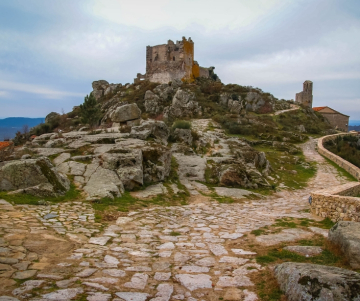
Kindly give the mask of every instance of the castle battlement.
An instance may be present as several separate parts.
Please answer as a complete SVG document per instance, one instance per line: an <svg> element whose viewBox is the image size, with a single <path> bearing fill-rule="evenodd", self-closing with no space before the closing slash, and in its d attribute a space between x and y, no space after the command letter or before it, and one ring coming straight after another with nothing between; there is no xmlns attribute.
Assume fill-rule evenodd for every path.
<svg viewBox="0 0 360 301"><path fill-rule="evenodd" d="M182 40L174 42L170 40L165 44L153 46L146 46L146 75L138 74L135 82L146 79L152 82L167 83L175 79L180 79L186 81L192 81L198 77L209 77L210 68L200 67L198 63L194 59L194 43L190 38L182 37Z"/></svg>

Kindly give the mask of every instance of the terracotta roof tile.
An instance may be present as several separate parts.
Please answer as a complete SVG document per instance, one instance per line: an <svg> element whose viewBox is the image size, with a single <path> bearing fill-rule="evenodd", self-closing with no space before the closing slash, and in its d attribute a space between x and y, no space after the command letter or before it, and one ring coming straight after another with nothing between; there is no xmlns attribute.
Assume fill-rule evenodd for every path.
<svg viewBox="0 0 360 301"><path fill-rule="evenodd" d="M325 106L321 107L313 107L312 109L315 111L319 111L327 107Z"/></svg>
<svg viewBox="0 0 360 301"><path fill-rule="evenodd" d="M1 142L0 140L0 150L7 147L13 143L11 142L7 142L9 141Z"/></svg>

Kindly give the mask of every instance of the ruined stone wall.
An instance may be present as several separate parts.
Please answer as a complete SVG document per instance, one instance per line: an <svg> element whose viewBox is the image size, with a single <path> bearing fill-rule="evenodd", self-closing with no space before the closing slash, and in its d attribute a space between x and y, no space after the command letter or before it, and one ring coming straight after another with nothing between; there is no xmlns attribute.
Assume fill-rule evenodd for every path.
<svg viewBox="0 0 360 301"><path fill-rule="evenodd" d="M349 117L341 114L339 113L328 113L321 111L320 113L325 117L334 128L336 128L341 131L348 132Z"/></svg>
<svg viewBox="0 0 360 301"><path fill-rule="evenodd" d="M311 213L315 214L324 218L329 217L332 221L336 222L340 220L351 221L355 221L360 222L360 198L355 196L357 196L360 194L360 182L351 182L346 184L318 191L311 193L312 200L311 205Z"/></svg>
<svg viewBox="0 0 360 301"><path fill-rule="evenodd" d="M312 82L307 80L303 84L303 91L298 93L296 93L295 100L298 104L301 104L307 107L308 107L312 108L313 96L312 94L313 84Z"/></svg>
<svg viewBox="0 0 360 301"><path fill-rule="evenodd" d="M359 135L355 132L353 133L348 133L344 134L344 133L332 135L325 136L318 139L318 152L322 155L329 159L352 175L357 179L360 181L360 169L356 166L336 155L327 150L323 145L323 143L327 141L336 139L337 136L342 135Z"/></svg>
<svg viewBox="0 0 360 301"><path fill-rule="evenodd" d="M146 55L146 79L152 82L167 83L175 79L179 79L192 82L196 77L202 76L209 77L209 73L204 71L206 68L199 67L196 61L194 61L194 44L190 37L188 40L184 36L181 41L176 41L176 43L170 40L165 44L153 46L147 46ZM140 78L135 79L137 82ZM203 68L202 72L199 71Z"/></svg>
<svg viewBox="0 0 360 301"><path fill-rule="evenodd" d="M208 78L209 76L209 68L199 67L199 75L200 77L204 77Z"/></svg>

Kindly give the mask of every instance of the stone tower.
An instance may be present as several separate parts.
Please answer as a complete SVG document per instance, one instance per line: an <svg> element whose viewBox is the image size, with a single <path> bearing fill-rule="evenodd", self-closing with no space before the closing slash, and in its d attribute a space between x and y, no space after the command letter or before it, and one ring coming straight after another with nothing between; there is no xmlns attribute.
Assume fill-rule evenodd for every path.
<svg viewBox="0 0 360 301"><path fill-rule="evenodd" d="M179 79L185 81L192 81L198 77L209 77L209 73L210 69L201 67L199 65L194 59L194 42L189 38L182 37L182 40L175 43L172 40L168 40L167 44L152 46L146 46L146 74L144 75L138 73L135 82L146 79L152 82L163 83L167 83L175 79Z"/></svg>
<svg viewBox="0 0 360 301"><path fill-rule="evenodd" d="M302 92L296 93L296 95L295 99L296 103L312 108L313 97L312 93L313 87L313 82L309 80L306 80L303 84L303 90Z"/></svg>

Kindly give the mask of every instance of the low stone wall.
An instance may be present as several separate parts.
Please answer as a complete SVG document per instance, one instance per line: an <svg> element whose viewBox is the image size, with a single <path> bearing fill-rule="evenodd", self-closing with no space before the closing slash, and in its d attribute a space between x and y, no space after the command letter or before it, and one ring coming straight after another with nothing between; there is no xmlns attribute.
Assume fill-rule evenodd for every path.
<svg viewBox="0 0 360 301"><path fill-rule="evenodd" d="M358 135L358 133L356 132L352 132L348 133L344 133L332 135L325 136L318 139L318 152L322 155L329 159L352 175L357 179L360 180L360 168L354 165L340 157L327 150L323 145L324 142L331 140L336 139L337 136L352 135Z"/></svg>
<svg viewBox="0 0 360 301"><path fill-rule="evenodd" d="M336 222L340 220L349 221L355 221L360 222L360 197L355 197L360 195L360 182L350 182L343 185L321 190L311 193L312 200L311 203L311 213L315 214L324 218L329 217L332 221Z"/></svg>

